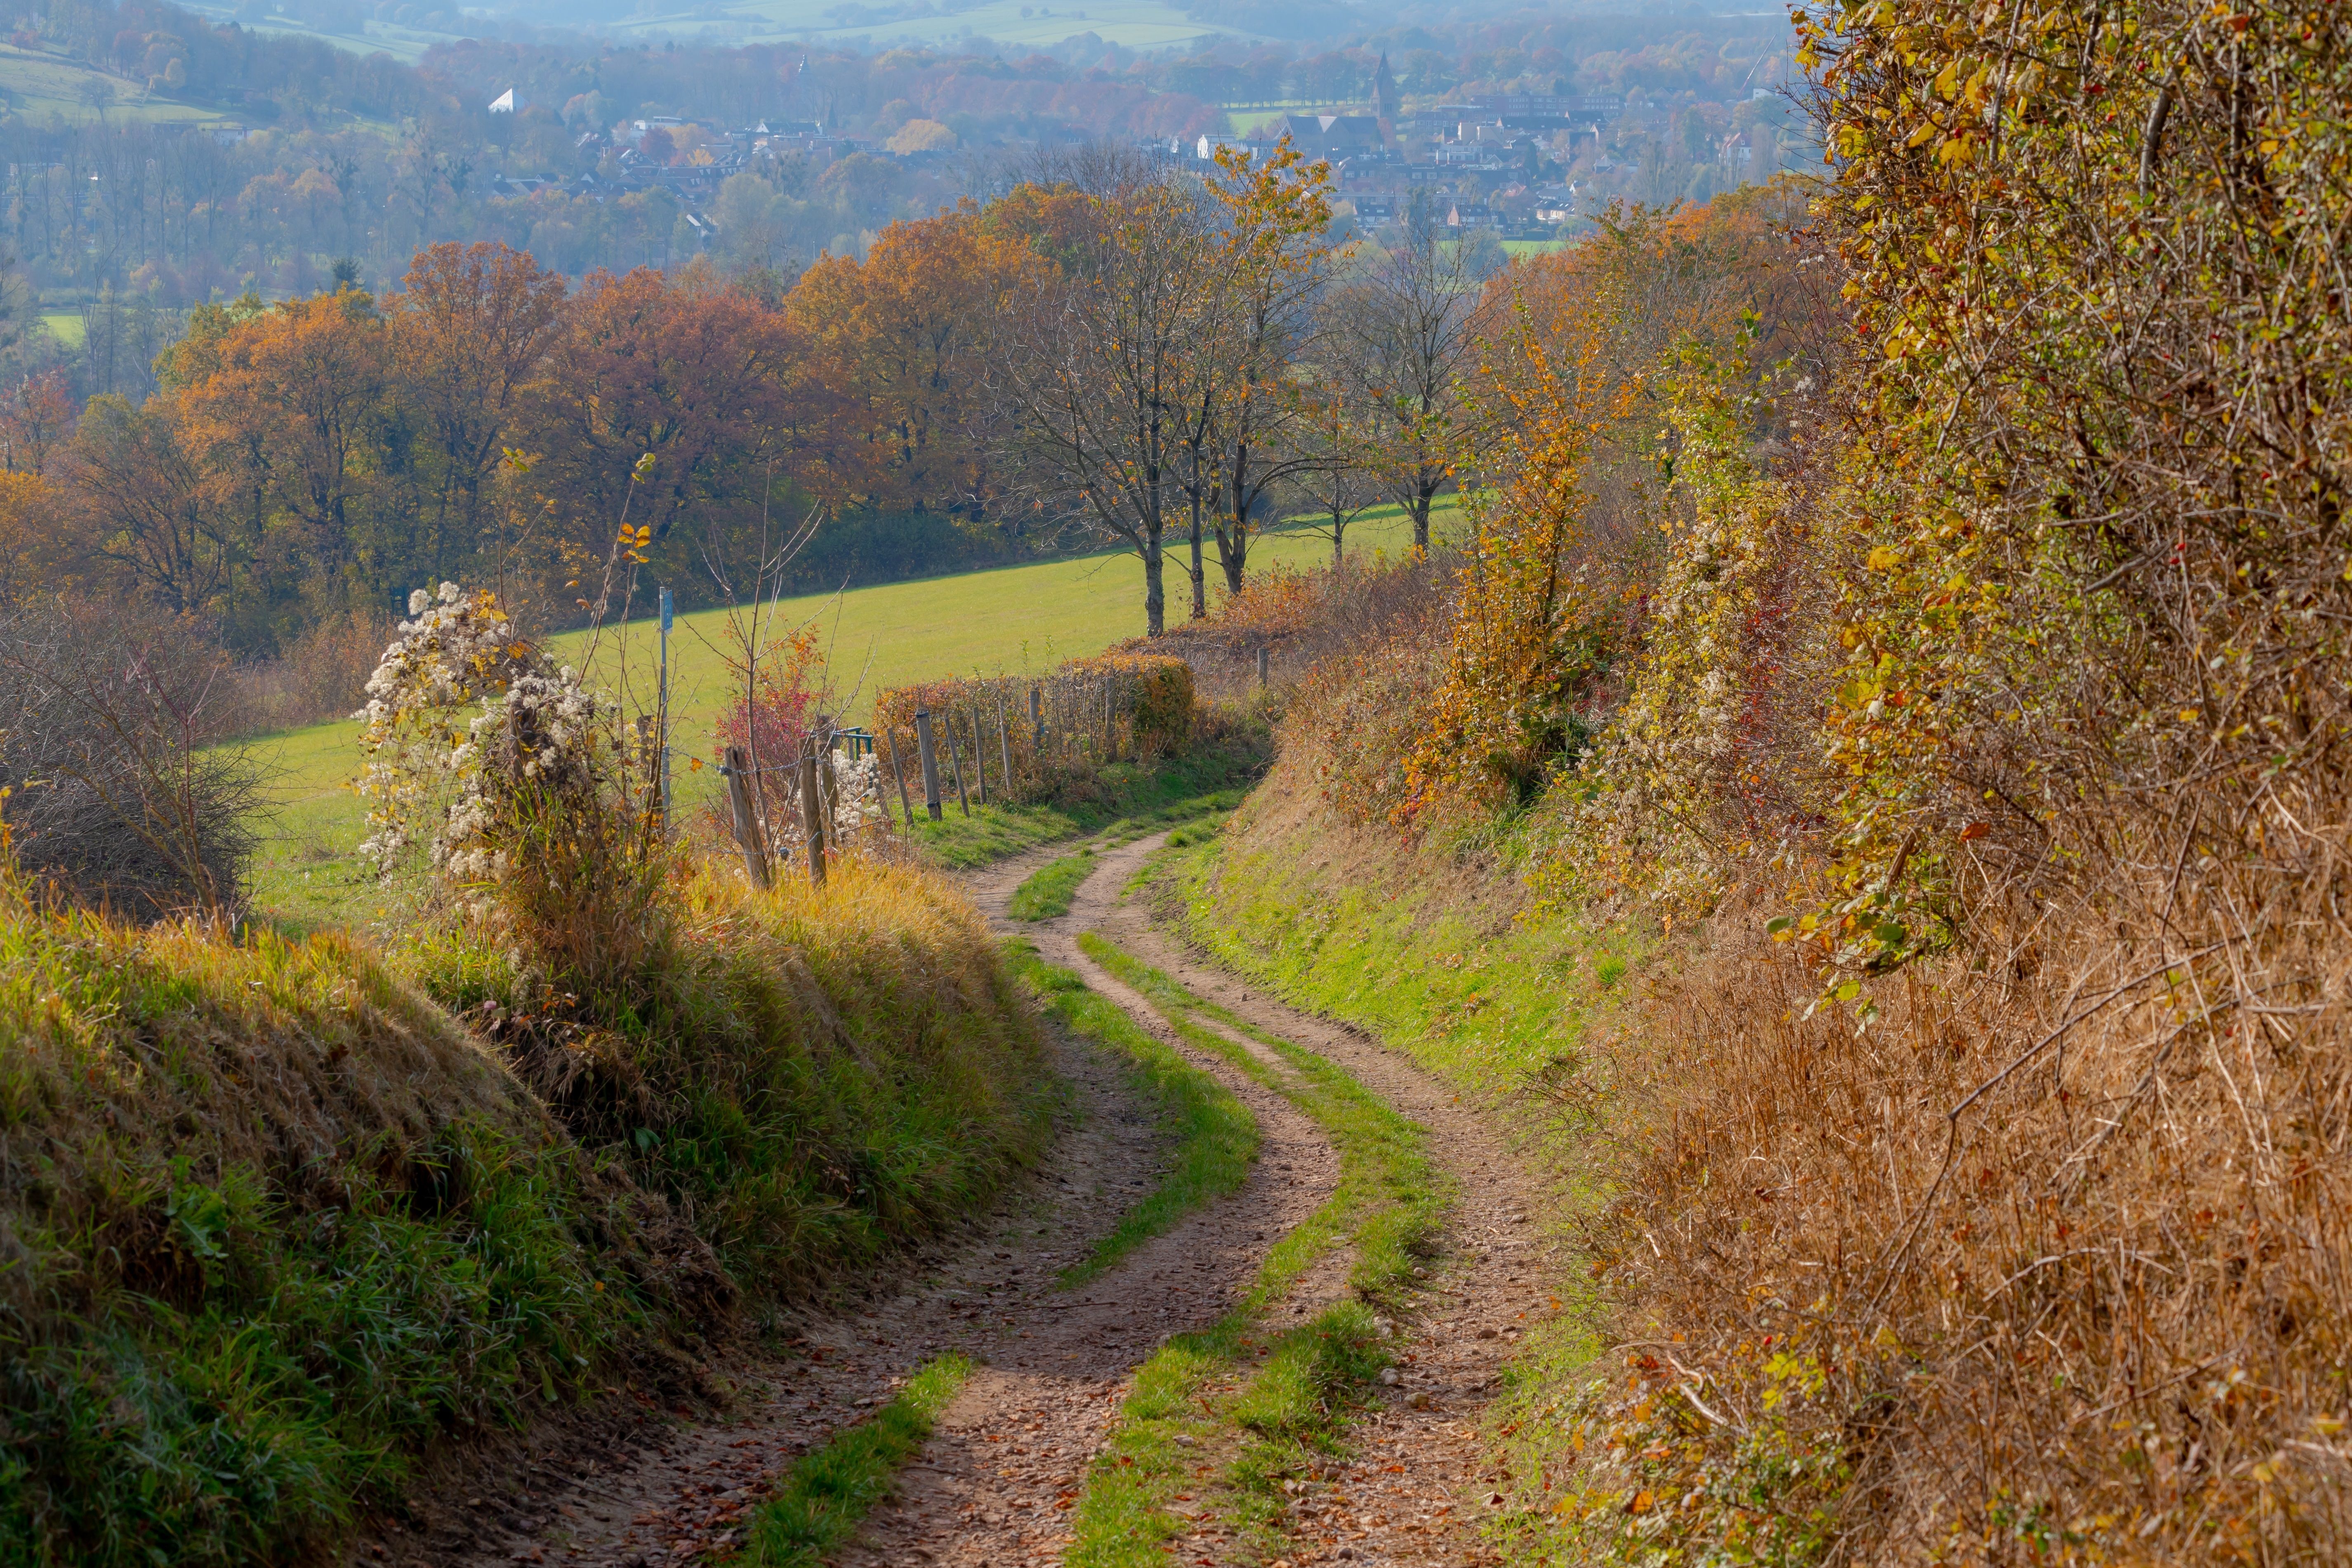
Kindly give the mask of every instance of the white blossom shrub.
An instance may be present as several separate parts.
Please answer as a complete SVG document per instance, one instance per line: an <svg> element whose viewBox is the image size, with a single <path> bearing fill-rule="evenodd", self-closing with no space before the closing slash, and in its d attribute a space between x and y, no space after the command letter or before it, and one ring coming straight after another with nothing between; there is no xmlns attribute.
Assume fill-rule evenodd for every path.
<svg viewBox="0 0 2352 1568"><path fill-rule="evenodd" d="M456 825L459 843L474 840L486 826L478 795L481 748L475 726L489 701L501 699L516 680L545 673L546 657L520 637L494 595L444 582L436 595L420 589L410 595L410 618L401 622L366 686L367 705L354 716L365 724L361 743L367 761L358 788L372 803L361 856L386 871L426 837L433 864L446 868L452 848L449 828Z"/></svg>
<svg viewBox="0 0 2352 1568"><path fill-rule="evenodd" d="M362 742L369 760L359 787L373 801L363 854L385 871L414 852L479 915L495 917L569 974L598 973L627 961L654 934L665 871L648 769L630 752L614 703L519 634L496 595L444 583L434 595L419 592L368 686Z"/></svg>

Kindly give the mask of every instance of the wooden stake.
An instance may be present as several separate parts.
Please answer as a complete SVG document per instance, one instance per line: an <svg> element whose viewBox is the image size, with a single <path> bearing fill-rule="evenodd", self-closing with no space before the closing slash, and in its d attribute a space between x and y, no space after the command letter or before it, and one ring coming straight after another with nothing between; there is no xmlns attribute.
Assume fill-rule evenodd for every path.
<svg viewBox="0 0 2352 1568"><path fill-rule="evenodd" d="M928 817L935 822L942 819L942 796L932 730L932 717L928 710L919 710L915 716L921 771L926 795Z"/></svg>
<svg viewBox="0 0 2352 1568"><path fill-rule="evenodd" d="M1270 650L1268 647L1261 646L1256 653L1257 673L1262 690L1269 685L1270 668Z"/></svg>
<svg viewBox="0 0 2352 1568"><path fill-rule="evenodd" d="M984 740L979 721L979 709L976 700L970 710L974 730L975 748L975 768L979 796L982 805L988 804L989 798L985 770Z"/></svg>
<svg viewBox="0 0 2352 1568"><path fill-rule="evenodd" d="M1013 766L1010 754L1003 688L999 685L993 689L993 693L1000 731L1000 753L1006 795L1009 800L1013 797Z"/></svg>
<svg viewBox="0 0 2352 1568"><path fill-rule="evenodd" d="M961 767L960 741L953 721L952 709L947 714L945 727L950 748L950 763L961 808L964 816L970 817L970 805Z"/></svg>
<svg viewBox="0 0 2352 1568"><path fill-rule="evenodd" d="M770 869L751 795L751 780L743 748L730 745L724 752L734 835L744 856L747 872L754 887L764 889L771 886Z"/></svg>
<svg viewBox="0 0 2352 1568"><path fill-rule="evenodd" d="M813 737L803 742L800 770L803 823L806 841L808 869L812 885L822 889L826 878L824 808L819 794L819 766L816 743Z"/></svg>
<svg viewBox="0 0 2352 1568"><path fill-rule="evenodd" d="M895 781L901 798L903 825L906 830L910 833L914 820L902 763L900 744L894 725L887 730Z"/></svg>

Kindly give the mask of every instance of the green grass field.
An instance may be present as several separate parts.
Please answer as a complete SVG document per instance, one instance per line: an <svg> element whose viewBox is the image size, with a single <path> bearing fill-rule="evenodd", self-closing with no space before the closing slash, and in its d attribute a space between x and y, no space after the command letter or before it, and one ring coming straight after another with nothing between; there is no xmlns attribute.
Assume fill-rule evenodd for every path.
<svg viewBox="0 0 2352 1568"><path fill-rule="evenodd" d="M1040 673L1143 632L1141 567L1131 554L1090 556L783 601L775 631L813 624L819 633L838 710L855 722L868 714L877 690L952 674ZM253 744L270 772L269 816L255 861L256 905L299 926L376 914L352 854L363 835L363 804L349 786L360 766L357 722L342 719L262 738ZM697 805L719 785L715 770L691 771L685 758L714 755L713 727L730 693L724 611L679 616L672 634L677 797L685 807ZM604 633L593 650L586 634L567 634L553 644L560 658L590 660L605 683L650 699L657 633L649 620ZM1313 533L1286 530L1261 537L1252 564L1312 567L1328 562L1328 544ZM1370 511L1348 531L1350 556L1396 551L1410 541L1409 526L1398 508ZM1181 563L1171 559L1167 579L1170 622L1181 622L1188 603Z"/></svg>
<svg viewBox="0 0 2352 1568"><path fill-rule="evenodd" d="M459 41L468 36L405 26L379 20L365 20L356 33L321 30L295 16L276 14L258 23L242 23L249 32L311 37L341 50L362 56L384 52L405 63L415 64L434 43ZM236 19L236 6L205 1L185 7L218 24Z"/></svg>
<svg viewBox="0 0 2352 1568"><path fill-rule="evenodd" d="M78 311L44 311L39 318L47 331L61 345L70 348L78 348L83 343L86 334L86 321Z"/></svg>
<svg viewBox="0 0 2352 1568"><path fill-rule="evenodd" d="M0 90L5 90L12 111L25 119L45 121L54 114L79 124L100 118L80 95L86 83L100 80L116 95L103 114L107 122L210 121L223 118L217 111L145 93L143 86L84 63L40 50L28 50L0 43Z"/></svg>
<svg viewBox="0 0 2352 1568"><path fill-rule="evenodd" d="M635 16L614 29L625 35L698 34L717 23L734 43L780 37L840 43L866 39L878 43L950 45L974 35L1011 46L1044 47L1090 33L1111 44L1136 48L1163 47L1219 36L1257 41L1262 35L1201 22L1167 0L1085 0L1067 5L1024 5L1023 0L985 0L977 6L887 20L840 22L837 6L825 0L738 0L717 8L679 6L667 11Z"/></svg>

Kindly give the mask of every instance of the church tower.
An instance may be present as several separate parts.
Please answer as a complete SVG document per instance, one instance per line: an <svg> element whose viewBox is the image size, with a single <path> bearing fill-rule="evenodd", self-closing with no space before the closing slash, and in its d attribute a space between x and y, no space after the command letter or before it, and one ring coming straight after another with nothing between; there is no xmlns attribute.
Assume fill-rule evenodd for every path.
<svg viewBox="0 0 2352 1568"><path fill-rule="evenodd" d="M1391 130L1401 114L1402 103L1400 91L1391 69L1387 55L1384 51L1380 58L1373 82L1373 116L1382 123L1384 131Z"/></svg>

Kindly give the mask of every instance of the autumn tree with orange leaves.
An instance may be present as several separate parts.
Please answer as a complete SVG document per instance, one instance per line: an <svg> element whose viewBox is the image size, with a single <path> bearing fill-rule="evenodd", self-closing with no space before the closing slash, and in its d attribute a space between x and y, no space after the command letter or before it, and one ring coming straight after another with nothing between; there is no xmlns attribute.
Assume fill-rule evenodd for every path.
<svg viewBox="0 0 2352 1568"><path fill-rule="evenodd" d="M989 455L1000 409L984 392L983 366L995 333L1016 295L1033 286L1046 262L1016 237L985 222L979 208L968 201L955 211L924 222L895 223L883 231L866 258L824 257L803 275L786 302L789 318L815 351L813 360L840 403L841 463L831 478L839 493L894 507L931 506L975 521L990 510Z"/></svg>

